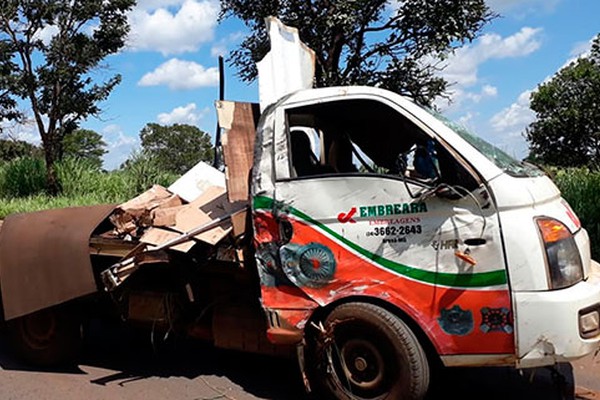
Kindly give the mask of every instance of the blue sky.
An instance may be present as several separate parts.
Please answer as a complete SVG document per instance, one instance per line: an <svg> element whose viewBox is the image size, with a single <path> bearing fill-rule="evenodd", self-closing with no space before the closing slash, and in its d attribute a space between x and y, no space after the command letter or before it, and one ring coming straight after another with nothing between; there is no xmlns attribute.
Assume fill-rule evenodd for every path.
<svg viewBox="0 0 600 400"><path fill-rule="evenodd" d="M104 112L99 119L93 118L82 123L82 127L94 130L104 135L109 152L105 159L105 169L117 168L139 144L139 133L146 123L155 122L164 124L187 123L195 125L214 136L216 122L213 104L218 95L217 55L230 52L246 33L243 25L234 19L217 24L218 0L140 0L129 16L132 28L127 48L105 60L104 67L96 75L100 77L119 72L124 79L103 105ZM447 60L447 68L440 74L452 83L449 91L451 102L440 100L436 104L450 117L460 121L486 139L520 159L526 155L527 147L522 135L524 128L535 118L529 108L529 93L572 59L589 51L591 39L600 32L600 0L487 0L490 7L502 15L485 27L480 37L460 49ZM232 68L226 67L226 99L257 102L258 92L256 84L249 85L239 82ZM30 124L9 129L10 136L38 142L36 132Z"/></svg>

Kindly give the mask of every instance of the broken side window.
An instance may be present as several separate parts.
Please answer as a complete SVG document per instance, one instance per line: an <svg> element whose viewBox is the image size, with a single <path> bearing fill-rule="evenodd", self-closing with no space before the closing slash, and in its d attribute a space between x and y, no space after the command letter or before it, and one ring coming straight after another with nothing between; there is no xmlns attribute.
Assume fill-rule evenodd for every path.
<svg viewBox="0 0 600 400"><path fill-rule="evenodd" d="M287 120L292 177L299 178L337 174L380 174L411 179L425 184L442 183L461 186L471 190L478 186L477 181L448 150L414 123L396 110L378 101L362 99L364 100L345 100L311 105L287 110Z"/></svg>

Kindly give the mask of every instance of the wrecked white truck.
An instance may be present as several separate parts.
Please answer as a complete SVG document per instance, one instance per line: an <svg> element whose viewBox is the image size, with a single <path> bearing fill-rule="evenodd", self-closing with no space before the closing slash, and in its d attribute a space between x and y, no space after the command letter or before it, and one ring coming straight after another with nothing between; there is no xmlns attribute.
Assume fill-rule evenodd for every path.
<svg viewBox="0 0 600 400"><path fill-rule="evenodd" d="M306 376L338 398L419 398L427 389L429 364L437 357L447 366L506 365L529 367L576 359L596 350L600 342L600 277L597 263L591 260L587 234L552 182L537 170L519 163L494 148L396 94L373 88L350 87L306 90L287 96L263 112L255 130L257 108L245 103L218 102L224 137L227 189L207 184L186 200L160 186L118 207L98 206L8 216L0 232L0 282L4 315L28 360L45 363L69 358L79 336L79 323L97 306L112 306L123 318L152 327L212 340L217 347L281 354L298 345Z"/></svg>
<svg viewBox="0 0 600 400"><path fill-rule="evenodd" d="M205 166L193 185L179 183L168 190L158 186L120 206L87 207L9 216L0 230L0 285L4 315L22 355L31 361L45 364L72 359L80 334L80 323L98 310L108 310L133 323L144 324L151 330L183 334L212 341L216 347L274 354L296 352L306 384L330 397L345 399L422 398L428 389L430 365L440 360L446 366L510 365L520 368L548 365L589 355L600 347L600 269L590 256L588 235L552 181L538 170L517 161L450 122L393 93L364 86L301 90L285 96L259 113L256 104L225 102L216 103L224 139L225 183Z"/></svg>

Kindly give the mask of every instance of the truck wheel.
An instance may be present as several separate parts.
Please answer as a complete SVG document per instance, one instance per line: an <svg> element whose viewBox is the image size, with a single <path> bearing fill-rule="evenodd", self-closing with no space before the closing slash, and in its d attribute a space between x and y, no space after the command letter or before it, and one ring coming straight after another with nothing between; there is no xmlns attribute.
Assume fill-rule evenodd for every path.
<svg viewBox="0 0 600 400"><path fill-rule="evenodd" d="M17 355L30 364L41 366L52 366L66 364L74 362L81 348L82 340L82 332L80 319L77 313L63 306L59 306L38 311L15 319L8 322L10 337Z"/></svg>
<svg viewBox="0 0 600 400"><path fill-rule="evenodd" d="M335 308L325 320L324 331L309 340L309 359L307 364L312 381L316 384L317 394L322 398L374 400L420 399L425 396L429 383L429 368L426 356L416 337L405 323L393 314L382 308L368 303L348 303Z"/></svg>

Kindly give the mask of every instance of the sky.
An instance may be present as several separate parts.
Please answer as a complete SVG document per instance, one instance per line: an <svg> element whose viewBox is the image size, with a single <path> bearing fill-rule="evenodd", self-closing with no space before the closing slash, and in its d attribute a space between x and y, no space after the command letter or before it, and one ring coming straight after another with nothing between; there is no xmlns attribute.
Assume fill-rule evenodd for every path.
<svg viewBox="0 0 600 400"><path fill-rule="evenodd" d="M99 118L91 118L81 123L82 128L95 130L103 135L108 151L103 164L106 169L118 168L139 145L139 132L148 123L154 122L162 124L184 123L197 126L214 137L216 126L214 102L218 97L218 55L226 56L248 34L242 22L231 19L218 23L219 3L214 0L139 0L128 16L132 28L125 49L105 59L102 68L95 72L96 77L105 79L117 73L122 75L122 82L102 105L103 112ZM484 27L478 38L462 47L446 60L446 68L440 73L450 84L448 92L450 102L439 98L435 103L447 116L462 123L480 136L517 158L527 156L527 145L523 136L526 126L536 118L529 108L529 97L539 84L551 78L560 68L589 51L591 41L600 31L600 0L485 0L500 16ZM248 85L237 78L235 69L226 65L225 99L258 102L258 91L256 83ZM40 142L32 123L20 126L10 126L5 134L33 142ZM49 29L41 34L51 35L53 30Z"/></svg>

